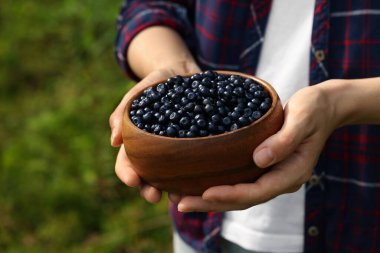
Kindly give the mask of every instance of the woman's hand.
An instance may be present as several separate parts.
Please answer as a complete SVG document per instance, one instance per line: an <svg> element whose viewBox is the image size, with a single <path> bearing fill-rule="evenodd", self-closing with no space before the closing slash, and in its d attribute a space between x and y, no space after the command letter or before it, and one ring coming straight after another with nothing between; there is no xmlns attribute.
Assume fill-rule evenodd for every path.
<svg viewBox="0 0 380 253"><path fill-rule="evenodd" d="M181 197L172 194L171 199L178 203L178 211L219 211L238 210L245 209L272 199L281 194L295 192L308 180L311 174L326 140L334 129L338 126L338 119L335 115L335 107L326 91L319 86L328 84L320 84L302 89L293 95L285 107L285 121L280 131L267 139L256 148L253 154L253 161L261 168L265 168L269 166L274 166L254 183L239 184L232 186L218 186L209 188L203 193L202 197L188 196Z"/></svg>
<svg viewBox="0 0 380 253"><path fill-rule="evenodd" d="M114 111L110 117L109 122L111 129L111 145L115 147L120 147L116 160L115 171L120 180L130 187L140 187L140 193L143 198L152 203L156 203L160 201L162 193L155 188L143 183L139 176L135 172L132 165L125 152L122 137L122 124L123 112L126 104L130 97L131 92L128 92ZM141 81L132 88L131 91L135 89L143 89L153 83L167 79L172 76L181 75L188 73L201 71L195 63L189 62L180 62L171 67L151 72Z"/></svg>

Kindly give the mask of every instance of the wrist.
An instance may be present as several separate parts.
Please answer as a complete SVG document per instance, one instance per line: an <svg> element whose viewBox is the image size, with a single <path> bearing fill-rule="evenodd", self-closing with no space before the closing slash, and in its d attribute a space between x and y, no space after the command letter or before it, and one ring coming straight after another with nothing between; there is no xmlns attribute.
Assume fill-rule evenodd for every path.
<svg viewBox="0 0 380 253"><path fill-rule="evenodd" d="M175 31L168 27L160 26L154 26L145 29L138 34L136 36L131 42L126 55L129 64L132 70L138 77L142 78L155 71L168 69L172 69L172 68L186 72L187 69L193 69L196 64L194 59L180 35Z"/></svg>
<svg viewBox="0 0 380 253"><path fill-rule="evenodd" d="M380 116L378 112L380 109L378 101L380 94L380 78L368 78L366 79L345 79L329 80L321 84L320 87L326 95L332 112L334 124L338 127L354 124L380 124Z"/></svg>
<svg viewBox="0 0 380 253"><path fill-rule="evenodd" d="M353 105L352 96L350 95L351 89L349 80L339 79L331 79L320 84L319 86L322 91L327 98L328 108L331 116L330 118L335 128L341 127L351 123L353 111L352 110Z"/></svg>

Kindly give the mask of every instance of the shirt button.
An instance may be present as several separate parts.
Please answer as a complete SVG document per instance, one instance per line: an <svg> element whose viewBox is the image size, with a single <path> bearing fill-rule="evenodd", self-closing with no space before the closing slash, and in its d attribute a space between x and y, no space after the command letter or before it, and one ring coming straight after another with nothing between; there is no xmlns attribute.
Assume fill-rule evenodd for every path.
<svg viewBox="0 0 380 253"><path fill-rule="evenodd" d="M320 182L320 176L316 175L312 175L309 180L309 183L312 185L318 185Z"/></svg>
<svg viewBox="0 0 380 253"><path fill-rule="evenodd" d="M308 229L308 235L314 237L318 236L319 234L319 229L315 226L310 226Z"/></svg>
<svg viewBox="0 0 380 253"><path fill-rule="evenodd" d="M314 53L314 55L318 62L320 62L324 60L325 59L325 55L323 50L316 50Z"/></svg>

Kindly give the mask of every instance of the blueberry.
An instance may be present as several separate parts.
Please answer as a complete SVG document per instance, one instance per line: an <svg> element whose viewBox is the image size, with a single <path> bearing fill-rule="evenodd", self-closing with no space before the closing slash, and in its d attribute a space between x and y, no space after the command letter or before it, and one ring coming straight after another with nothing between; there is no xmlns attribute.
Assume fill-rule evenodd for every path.
<svg viewBox="0 0 380 253"><path fill-rule="evenodd" d="M229 92L232 92L233 90L233 88L231 84L228 84L225 86L225 90Z"/></svg>
<svg viewBox="0 0 380 253"><path fill-rule="evenodd" d="M206 121L205 120L201 118L202 119L198 119L197 121L197 125L201 128L204 128L206 125Z"/></svg>
<svg viewBox="0 0 380 253"><path fill-rule="evenodd" d="M184 109L187 111L193 111L195 106L196 105L192 102L189 102L189 103L185 105Z"/></svg>
<svg viewBox="0 0 380 253"><path fill-rule="evenodd" d="M162 123L166 121L166 117L164 115L160 115L158 119L158 123Z"/></svg>
<svg viewBox="0 0 380 253"><path fill-rule="evenodd" d="M209 95L210 93L209 89L203 85L199 85L198 89L201 94L205 96Z"/></svg>
<svg viewBox="0 0 380 253"><path fill-rule="evenodd" d="M252 80L252 79L248 78L244 80L244 84L251 84L255 82Z"/></svg>
<svg viewBox="0 0 380 253"><path fill-rule="evenodd" d="M264 91L258 90L254 92L254 97L257 98L261 98L265 96L265 95Z"/></svg>
<svg viewBox="0 0 380 253"><path fill-rule="evenodd" d="M260 101L260 100L256 98L252 98L254 99L251 99L251 103L255 104L257 107L259 106L261 102Z"/></svg>
<svg viewBox="0 0 380 253"><path fill-rule="evenodd" d="M178 131L181 129L179 125L175 123L171 123L173 122L169 123L169 126L174 128Z"/></svg>
<svg viewBox="0 0 380 253"><path fill-rule="evenodd" d="M136 109L138 108L138 100L134 100L131 105L131 109L135 110Z"/></svg>
<svg viewBox="0 0 380 253"><path fill-rule="evenodd" d="M187 95L187 99L191 101L194 101L196 98L196 96L194 92L189 92Z"/></svg>
<svg viewBox="0 0 380 253"><path fill-rule="evenodd" d="M189 77L174 76L170 78L165 82L159 84L155 87L148 88L144 90L141 96L132 101L131 108L129 113L131 120L136 126L145 131L163 136L186 138L209 136L235 130L257 120L271 108L272 101L267 91L260 85L251 79L242 77L237 75L223 75L209 70L204 72L195 74Z"/></svg>
<svg viewBox="0 0 380 253"><path fill-rule="evenodd" d="M184 92L184 90L183 86L179 86L174 89L177 94L180 94Z"/></svg>
<svg viewBox="0 0 380 253"><path fill-rule="evenodd" d="M250 102L247 103L247 106L253 110L257 109L258 107L258 105L257 104L250 101Z"/></svg>
<svg viewBox="0 0 380 253"><path fill-rule="evenodd" d="M206 77L201 80L203 81L201 81L204 86L209 87L212 85L210 77L207 77L206 75Z"/></svg>
<svg viewBox="0 0 380 253"><path fill-rule="evenodd" d="M141 117L137 116L133 116L131 119L134 124L136 125L142 122L142 121Z"/></svg>
<svg viewBox="0 0 380 253"><path fill-rule="evenodd" d="M204 72L204 75L211 78L215 77L216 73L210 70L208 70Z"/></svg>
<svg viewBox="0 0 380 253"><path fill-rule="evenodd" d="M217 128L217 132L220 133L224 133L226 130L224 126L222 125L218 125Z"/></svg>
<svg viewBox="0 0 380 253"><path fill-rule="evenodd" d="M224 125L228 125L227 126L231 124L231 119L228 117L224 117L222 121Z"/></svg>
<svg viewBox="0 0 380 253"><path fill-rule="evenodd" d="M203 137L208 136L208 134L209 134L207 130L200 130L199 133L200 136Z"/></svg>
<svg viewBox="0 0 380 253"><path fill-rule="evenodd" d="M233 82L234 85L236 86L240 86L242 84L241 80L237 79L236 78Z"/></svg>
<svg viewBox="0 0 380 253"><path fill-rule="evenodd" d="M249 121L248 117L242 116L241 117L240 116L238 120L239 124L240 124L244 126L248 124L249 122Z"/></svg>
<svg viewBox="0 0 380 253"><path fill-rule="evenodd" d="M153 118L153 113L149 112L146 113L142 116L144 117L142 117L145 122L150 122Z"/></svg>
<svg viewBox="0 0 380 253"><path fill-rule="evenodd" d="M147 95L147 99L151 102L152 102L156 101L160 99L160 95L157 93L153 91L149 92Z"/></svg>
<svg viewBox="0 0 380 253"><path fill-rule="evenodd" d="M240 117L240 113L237 111L233 111L230 116L235 119L238 119Z"/></svg>
<svg viewBox="0 0 380 253"><path fill-rule="evenodd" d="M219 107L223 106L225 104L220 100L219 99L216 103L216 106Z"/></svg>
<svg viewBox="0 0 380 253"><path fill-rule="evenodd" d="M245 108L244 111L244 116L249 117L252 113L253 112L251 108Z"/></svg>
<svg viewBox="0 0 380 253"><path fill-rule="evenodd" d="M179 116L177 112L172 112L169 117L170 121L173 122L178 122L179 118Z"/></svg>
<svg viewBox="0 0 380 253"><path fill-rule="evenodd" d="M186 133L186 137L191 138L195 137L197 134L196 133L191 131L187 131Z"/></svg>
<svg viewBox="0 0 380 253"><path fill-rule="evenodd" d="M202 78L203 77L199 74L197 73L193 75L190 77L190 79L195 80L201 80Z"/></svg>
<svg viewBox="0 0 380 253"><path fill-rule="evenodd" d="M167 91L167 85L163 84L164 83L160 83L157 87L156 89L158 93L163 94L165 94Z"/></svg>
<svg viewBox="0 0 380 253"><path fill-rule="evenodd" d="M211 116L211 119L213 123L219 123L221 121L221 117L217 114L215 114Z"/></svg>
<svg viewBox="0 0 380 253"><path fill-rule="evenodd" d="M216 79L218 81L224 81L226 78L226 76L224 75L219 74Z"/></svg>
<svg viewBox="0 0 380 253"><path fill-rule="evenodd" d="M167 109L164 114L166 118L169 118L173 111L171 109Z"/></svg>
<svg viewBox="0 0 380 253"><path fill-rule="evenodd" d="M251 116L252 116L254 120L256 120L260 118L262 116L260 112L258 111L254 111Z"/></svg>
<svg viewBox="0 0 380 253"><path fill-rule="evenodd" d="M194 89L198 88L198 87L200 84L200 82L196 80L192 82L191 87Z"/></svg>
<svg viewBox="0 0 380 253"><path fill-rule="evenodd" d="M177 136L178 132L177 129L176 129L173 127L168 127L166 130L167 134L169 137L173 137Z"/></svg>
<svg viewBox="0 0 380 253"><path fill-rule="evenodd" d="M138 109L136 112L136 116L140 116L144 115L144 110L142 109Z"/></svg>
<svg viewBox="0 0 380 253"><path fill-rule="evenodd" d="M171 105L170 107L169 104L164 104L159 108L159 112L162 113L163 113L167 110L170 109Z"/></svg>
<svg viewBox="0 0 380 253"><path fill-rule="evenodd" d="M161 105L161 103L159 102L155 102L153 105L153 109L156 111L158 111L160 109Z"/></svg>
<svg viewBox="0 0 380 253"><path fill-rule="evenodd" d="M182 129L178 131L178 137L182 138L186 137L186 131Z"/></svg>
<svg viewBox="0 0 380 253"><path fill-rule="evenodd" d="M185 117L187 116L183 117L182 117L179 122L181 126L185 127L189 126L190 122L190 121L189 117Z"/></svg>
<svg viewBox="0 0 380 253"><path fill-rule="evenodd" d="M191 125L189 129L191 131L195 133L199 131L198 127L195 125Z"/></svg>
<svg viewBox="0 0 380 253"><path fill-rule="evenodd" d="M182 97L181 100L181 104L185 106L186 105L189 103L189 99L185 97Z"/></svg>
<svg viewBox="0 0 380 253"><path fill-rule="evenodd" d="M212 122L208 122L207 129L211 132L212 132L216 131L216 127L214 123Z"/></svg>
<svg viewBox="0 0 380 253"><path fill-rule="evenodd" d="M219 114L224 115L226 115L227 114L229 110L228 111L227 107L219 107L218 110Z"/></svg>
<svg viewBox="0 0 380 253"><path fill-rule="evenodd" d="M238 124L234 123L233 123L230 128L230 131L233 131L238 129L239 128Z"/></svg>
<svg viewBox="0 0 380 253"><path fill-rule="evenodd" d="M153 132L156 134L160 134L158 133L162 130L160 125L158 125L154 127Z"/></svg>
<svg viewBox="0 0 380 253"><path fill-rule="evenodd" d="M265 112L269 109L271 105L269 103L265 102L261 103L259 109L261 110L259 111Z"/></svg>
<svg viewBox="0 0 380 253"><path fill-rule="evenodd" d="M254 96L252 93L246 92L244 94L247 99L252 99Z"/></svg>
<svg viewBox="0 0 380 253"><path fill-rule="evenodd" d="M195 105L194 110L195 113L202 113L203 111L202 106L198 105Z"/></svg>
<svg viewBox="0 0 380 253"><path fill-rule="evenodd" d="M214 108L211 104L207 104L204 108L205 112L210 113L214 110Z"/></svg>

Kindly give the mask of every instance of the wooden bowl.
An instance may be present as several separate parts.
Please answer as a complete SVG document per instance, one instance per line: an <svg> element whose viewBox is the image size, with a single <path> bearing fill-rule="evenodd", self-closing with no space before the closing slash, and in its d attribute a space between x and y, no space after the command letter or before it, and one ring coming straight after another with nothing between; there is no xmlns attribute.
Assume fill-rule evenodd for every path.
<svg viewBox="0 0 380 253"><path fill-rule="evenodd" d="M129 116L130 106L134 99L142 93L143 89L134 91L125 108L123 120L123 140L126 152L138 175L147 183L163 191L188 195L201 195L208 187L219 185L231 185L256 181L255 180L266 171L258 168L253 161L252 155L255 148L264 140L278 131L283 123L283 109L276 91L268 83L253 76L237 72L223 71L216 72L229 75L238 75L255 80L269 93L272 99L272 106L260 119L249 125L228 133L213 136L190 138L175 138L160 136L143 131L133 124ZM150 86L156 86L163 81L154 83Z"/></svg>

